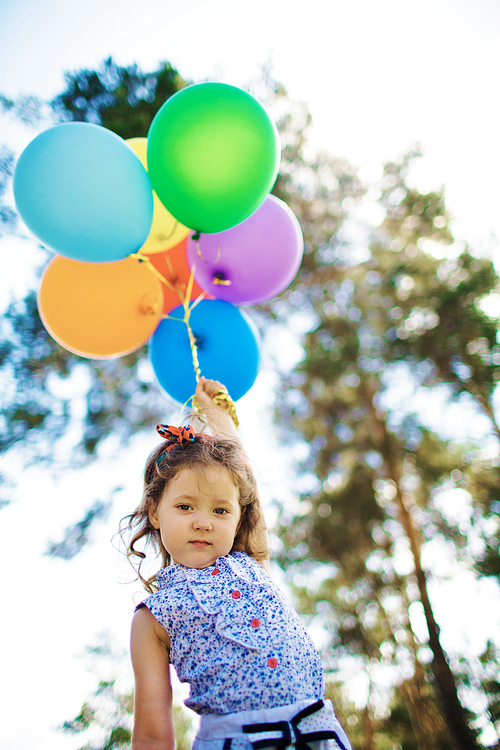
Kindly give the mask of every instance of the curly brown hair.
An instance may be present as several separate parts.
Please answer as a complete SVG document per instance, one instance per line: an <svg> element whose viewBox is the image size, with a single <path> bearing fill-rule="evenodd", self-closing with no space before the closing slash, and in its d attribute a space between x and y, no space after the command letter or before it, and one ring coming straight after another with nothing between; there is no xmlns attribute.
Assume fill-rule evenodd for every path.
<svg viewBox="0 0 500 750"><path fill-rule="evenodd" d="M205 470L211 467L223 468L228 472L238 491L241 516L231 551L242 550L259 561L267 558L267 550L254 548L252 536L262 522L260 503L255 477L248 465L248 460L244 454L240 442L236 439L213 437L205 435L196 435L194 442L175 444L170 451L165 441L154 449L148 458L145 468L143 496L141 502L134 512L122 519L119 532L123 540L126 534L130 539L126 543L127 556L147 591L151 593L157 589L155 574L145 579L141 572L141 567L146 558L146 552L139 550L135 546L141 539L145 539L144 550L152 548L156 557L161 556L164 568L171 563L171 558L161 539L160 532L151 524L149 516L151 510L158 507L168 484L182 469Z"/></svg>

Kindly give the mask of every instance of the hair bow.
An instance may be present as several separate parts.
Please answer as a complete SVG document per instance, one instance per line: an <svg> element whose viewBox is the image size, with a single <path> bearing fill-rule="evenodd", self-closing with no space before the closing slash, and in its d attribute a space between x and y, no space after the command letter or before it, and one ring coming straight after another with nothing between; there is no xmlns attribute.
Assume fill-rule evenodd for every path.
<svg viewBox="0 0 500 750"><path fill-rule="evenodd" d="M172 443L166 450L169 451L178 444L184 444L195 441L196 436L191 425L186 425L186 427L176 427L172 425L157 424L156 429L159 435Z"/></svg>
<svg viewBox="0 0 500 750"><path fill-rule="evenodd" d="M161 462L165 455L178 445L185 445L194 442L197 437L209 437L208 435L200 434L201 435L195 434L191 425L186 425L186 427L176 427L172 425L157 424L156 429L159 435L171 443L160 453L155 462L156 470L158 471Z"/></svg>

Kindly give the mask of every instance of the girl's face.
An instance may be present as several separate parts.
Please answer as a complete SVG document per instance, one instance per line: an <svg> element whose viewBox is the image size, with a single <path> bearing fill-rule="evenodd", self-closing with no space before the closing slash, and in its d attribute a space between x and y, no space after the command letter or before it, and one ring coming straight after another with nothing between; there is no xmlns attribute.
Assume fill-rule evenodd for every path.
<svg viewBox="0 0 500 750"><path fill-rule="evenodd" d="M203 568L213 565L217 558L228 554L232 547L241 516L239 501L239 493L228 471L224 468L209 467L203 470L183 469L168 483L158 507L150 511L149 518L154 528L159 529L163 544L174 562L179 563L189 568Z"/></svg>

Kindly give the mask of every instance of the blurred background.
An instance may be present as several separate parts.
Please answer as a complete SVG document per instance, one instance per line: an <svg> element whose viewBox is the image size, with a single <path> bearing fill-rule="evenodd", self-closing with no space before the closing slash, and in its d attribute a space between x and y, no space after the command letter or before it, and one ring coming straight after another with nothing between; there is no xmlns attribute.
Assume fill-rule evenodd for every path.
<svg viewBox="0 0 500 750"><path fill-rule="evenodd" d="M356 750L434 750L497 747L500 736L499 455L500 355L498 98L500 71L500 7L495 0L456 0L323 2L210 0L64 3L60 0L4 0L0 5L0 302L3 308L0 332L0 520L2 532L1 704L0 743L7 750L123 749L129 745L133 694L127 647L132 608L144 596L114 537L120 521L140 500L142 467L156 442L155 422L179 422L185 415L157 389L145 347L121 359L98 361L72 355L53 341L42 326L35 303L40 276L52 254L34 239L15 212L11 177L20 152L39 132L62 120L100 123L124 137L145 137L154 114L169 96L190 83L213 79L246 88L265 106L281 132L282 162L274 193L291 205L306 237L304 262L291 288L270 303L246 309L263 335L262 364L255 386L238 402L241 435L255 464L272 532L273 574L293 599L324 659L328 690ZM188 748L196 721L181 705L186 691L176 685L179 749Z"/></svg>

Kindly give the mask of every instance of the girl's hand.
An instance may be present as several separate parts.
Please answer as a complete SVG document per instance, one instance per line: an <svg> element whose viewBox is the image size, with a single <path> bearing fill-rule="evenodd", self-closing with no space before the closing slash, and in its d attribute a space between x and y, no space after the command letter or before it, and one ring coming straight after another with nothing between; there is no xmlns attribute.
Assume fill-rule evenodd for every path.
<svg viewBox="0 0 500 750"><path fill-rule="evenodd" d="M202 409L208 406L215 406L213 399L220 390L225 390L225 386L217 380L209 380L202 376L197 384L195 395L195 401L198 408Z"/></svg>
<svg viewBox="0 0 500 750"><path fill-rule="evenodd" d="M238 437L238 433L231 417L224 405L218 405L213 402L213 399L220 390L226 390L224 385L218 381L207 379L202 376L197 384L194 401L197 408L202 412L214 434L223 437Z"/></svg>

